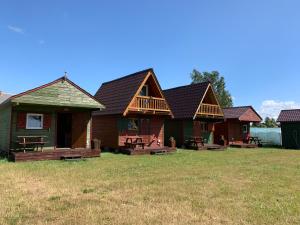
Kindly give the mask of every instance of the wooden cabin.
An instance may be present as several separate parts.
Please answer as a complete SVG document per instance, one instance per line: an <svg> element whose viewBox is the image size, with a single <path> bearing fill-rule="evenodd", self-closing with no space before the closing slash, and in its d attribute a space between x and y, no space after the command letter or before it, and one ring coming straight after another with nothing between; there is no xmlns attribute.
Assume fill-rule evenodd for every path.
<svg viewBox="0 0 300 225"><path fill-rule="evenodd" d="M0 104L0 150L8 154L11 159L16 161L27 160L54 159L60 159L61 157L74 156L80 157L99 156L101 150L95 151L91 150L91 111L103 109L103 105L91 95L68 79L67 77L62 77L50 83L16 95L11 96Z"/></svg>
<svg viewBox="0 0 300 225"><path fill-rule="evenodd" d="M117 149L129 154L135 154L154 153L160 151L171 150L165 146L164 137L164 123L165 119L173 117L171 111L162 91L153 69L149 69L131 74L109 82L103 83L95 95L95 98L102 102L106 106L105 110L100 111L93 113L93 137L101 140L103 146L110 149ZM142 144L131 145L129 142L135 143L139 140Z"/></svg>
<svg viewBox="0 0 300 225"><path fill-rule="evenodd" d="M166 121L165 128L165 142L171 137L175 139L178 147L182 147L189 138L194 137L201 137L206 145L208 144L213 145L215 138L214 132L216 123L222 121L223 121L223 112L218 101L212 86L208 81L201 83L178 87L166 90L163 91L174 115L174 119Z"/></svg>
<svg viewBox="0 0 300 225"><path fill-rule="evenodd" d="M300 149L300 109L296 109L292 110L282 110L276 122L280 122L281 126L282 144L283 147L289 149Z"/></svg>
<svg viewBox="0 0 300 225"><path fill-rule="evenodd" d="M216 136L220 137L224 137L226 144L238 147L248 147L244 144L249 144L247 139L250 135L250 123L261 123L262 119L252 106L242 106L238 107L223 108L225 122L216 124L215 131Z"/></svg>

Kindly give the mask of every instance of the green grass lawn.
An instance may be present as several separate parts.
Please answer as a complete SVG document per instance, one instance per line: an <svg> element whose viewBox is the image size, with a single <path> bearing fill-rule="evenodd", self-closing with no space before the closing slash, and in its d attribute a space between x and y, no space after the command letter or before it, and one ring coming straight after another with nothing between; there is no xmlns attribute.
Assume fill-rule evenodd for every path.
<svg viewBox="0 0 300 225"><path fill-rule="evenodd" d="M300 224L300 151L267 149L247 150L243 149L237 150L230 149L223 152L201 151L189 151L179 150L176 154L156 156L128 156L103 153L101 158L96 158L78 162L48 161L20 163L11 163L4 160L0 161L0 224L139 224L242 224L270 224L274 225L295 224Z"/></svg>

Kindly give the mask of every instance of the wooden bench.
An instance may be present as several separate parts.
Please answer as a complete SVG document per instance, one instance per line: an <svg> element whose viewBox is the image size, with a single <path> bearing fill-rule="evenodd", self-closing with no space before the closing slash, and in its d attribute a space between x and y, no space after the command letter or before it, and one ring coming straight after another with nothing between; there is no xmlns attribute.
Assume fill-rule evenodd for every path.
<svg viewBox="0 0 300 225"><path fill-rule="evenodd" d="M250 136L249 141L250 144L254 142L256 144L259 146L262 146L262 140L257 137L251 137Z"/></svg>
<svg viewBox="0 0 300 225"><path fill-rule="evenodd" d="M125 147L135 150L133 149L136 149L137 146L141 146L143 150L144 148L147 143L143 142L142 138L140 137L127 137L125 142L124 143Z"/></svg>
<svg viewBox="0 0 300 225"><path fill-rule="evenodd" d="M204 146L204 139L202 137L196 136L192 136L185 140L185 145L188 147L199 147L199 145L200 143L200 146Z"/></svg>
<svg viewBox="0 0 300 225"><path fill-rule="evenodd" d="M40 146L42 152L43 150L43 148L46 143L48 143L43 139L47 136L17 136L18 141L17 139L16 143L21 146L22 146L24 153L26 152L26 147L31 146L36 147L38 152L38 150Z"/></svg>

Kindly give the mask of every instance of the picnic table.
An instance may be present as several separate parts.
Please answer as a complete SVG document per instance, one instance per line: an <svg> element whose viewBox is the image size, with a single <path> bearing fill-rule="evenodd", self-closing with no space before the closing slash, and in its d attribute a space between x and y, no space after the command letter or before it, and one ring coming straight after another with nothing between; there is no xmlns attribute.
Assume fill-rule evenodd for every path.
<svg viewBox="0 0 300 225"><path fill-rule="evenodd" d="M249 140L250 145L252 143L259 145L259 146L262 145L262 140L257 137L250 137Z"/></svg>
<svg viewBox="0 0 300 225"><path fill-rule="evenodd" d="M189 138L185 140L185 144L190 147L198 147L200 143L201 146L204 146L204 141L203 137L197 136L193 136L189 137Z"/></svg>
<svg viewBox="0 0 300 225"><path fill-rule="evenodd" d="M46 143L47 143L44 139L47 137L45 136L17 136L17 139L16 143L21 146L22 146L24 153L26 152L26 147L31 146L36 147L38 152L39 146L41 149L42 152L43 150L43 148Z"/></svg>
<svg viewBox="0 0 300 225"><path fill-rule="evenodd" d="M134 150L137 146L141 146L143 150L146 144L145 141L144 143L142 137L137 136L135 137L127 137L125 143L124 142L125 146L126 147L130 148Z"/></svg>

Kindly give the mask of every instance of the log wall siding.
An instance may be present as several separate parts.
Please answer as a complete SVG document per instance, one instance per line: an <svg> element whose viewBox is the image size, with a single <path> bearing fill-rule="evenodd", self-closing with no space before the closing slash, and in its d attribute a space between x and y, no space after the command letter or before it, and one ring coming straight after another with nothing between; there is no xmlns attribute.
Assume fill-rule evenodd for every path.
<svg viewBox="0 0 300 225"><path fill-rule="evenodd" d="M176 120L167 120L165 123L165 143L168 144L168 141L171 136L175 138L177 147L182 147L184 144L185 140L192 136L201 136L206 139L209 144L212 144L214 141L214 133L215 129L214 127L214 123L210 122L207 122L207 120L203 119L194 121L190 119L180 119ZM208 132L203 132L201 129L201 122L206 122L208 123Z"/></svg>
<svg viewBox="0 0 300 225"><path fill-rule="evenodd" d="M10 137L10 133L11 115L11 107L9 106L5 106L7 107L0 108L0 151L8 151L9 149Z"/></svg>
<svg viewBox="0 0 300 225"><path fill-rule="evenodd" d="M118 127L117 123L118 117L116 116L93 116L92 121L92 139L97 139L101 140L101 145L106 147L117 148L118 146Z"/></svg>
<svg viewBox="0 0 300 225"><path fill-rule="evenodd" d="M244 138L243 129L243 125L247 125L249 130L250 124L251 123L236 121L228 121L228 140L229 142L233 140L236 142L243 142Z"/></svg>
<svg viewBox="0 0 300 225"><path fill-rule="evenodd" d="M202 137L206 140L208 144L213 144L214 142L214 133L215 129L214 124L213 122L206 122L205 119L201 119L203 120L199 120L193 121L193 136L198 136ZM208 127L208 131L205 131L201 130L201 123L207 123Z"/></svg>
<svg viewBox="0 0 300 225"><path fill-rule="evenodd" d="M217 123L215 124L214 141L215 144L219 144L219 142L221 138L221 136L224 136L225 142L225 144L228 144L229 143L228 136L228 123L226 122L222 123Z"/></svg>
<svg viewBox="0 0 300 225"><path fill-rule="evenodd" d="M151 117L143 118L138 119L149 119L149 131L147 135L144 131L142 134L139 130L136 131L132 130L128 130L128 124L129 118L118 116L93 116L92 123L92 139L96 138L101 140L101 144L105 147L116 148L123 146L127 136L131 136L140 135L147 143L153 139L153 136L160 140L160 146L164 146L164 118L155 118ZM158 146L156 142L151 145L152 148ZM135 118L135 116L132 117Z"/></svg>
<svg viewBox="0 0 300 225"><path fill-rule="evenodd" d="M230 119L232 120L227 120L226 122L218 124L216 124L216 129L215 127L216 133L216 141L218 141L219 137L223 134L226 141L226 144L230 144L232 141L240 143L242 143L245 137L244 138L243 127L245 125L247 125L248 129L248 133L250 130L250 122L242 122L236 119Z"/></svg>
<svg viewBox="0 0 300 225"><path fill-rule="evenodd" d="M95 100L76 88L72 85L66 81L62 81L32 92L28 93L22 96L12 99L12 102L24 103L29 104L36 104L54 106L74 107L93 108L99 108L103 106Z"/></svg>
<svg viewBox="0 0 300 225"><path fill-rule="evenodd" d="M201 126L201 122L199 121L194 121L193 124L193 135L196 136L201 136L202 135Z"/></svg>
<svg viewBox="0 0 300 225"><path fill-rule="evenodd" d="M137 131L125 129L124 127L120 128L119 126L119 146L124 146L125 141L128 136L135 136L137 135L142 137L144 141L150 143L153 139L155 135L156 139L160 141L160 145L159 146L157 141L152 143L150 147L155 147L164 146L164 119L162 118L156 118L153 117L149 118L138 118L140 125L147 120L149 120L149 128L147 129L140 130L141 126ZM118 123L120 124L124 123L126 125L129 119L127 118L119 118L124 121Z"/></svg>
<svg viewBox="0 0 300 225"><path fill-rule="evenodd" d="M88 125L88 124L90 120L90 112L74 112L76 113L72 113L72 148L86 148L87 143L87 139L88 131L87 133Z"/></svg>

